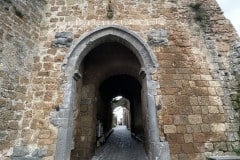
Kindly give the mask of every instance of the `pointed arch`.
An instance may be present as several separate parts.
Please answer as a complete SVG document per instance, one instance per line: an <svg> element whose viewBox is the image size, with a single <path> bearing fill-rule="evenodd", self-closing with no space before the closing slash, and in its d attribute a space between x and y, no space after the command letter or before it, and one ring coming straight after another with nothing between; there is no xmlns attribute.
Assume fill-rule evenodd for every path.
<svg viewBox="0 0 240 160"><path fill-rule="evenodd" d="M110 42L116 42L120 43L130 49L137 58L141 66L141 70L138 72L142 79L143 90L142 97L143 102L146 107L147 113L147 126L148 132L147 134L149 146L148 151L148 155L149 159L170 159L169 148L167 142L160 142L159 135L159 131L156 110L155 96L157 95L157 89L159 86L158 82L152 80L152 75L158 66L157 61L155 56L146 42L135 33L123 27L114 25L99 27L93 30L82 35L78 41L75 44L70 53L66 56L63 64L67 81L63 86L64 90L64 102L60 107L60 111L52 113L51 118L51 123L58 127L57 147L55 155L55 159L62 160L66 160L70 159L71 150L73 145L73 121L75 101L76 89L76 75L77 73L77 78L81 78L81 74L79 72L79 68L85 56L93 49L99 45L103 43Z"/></svg>
<svg viewBox="0 0 240 160"><path fill-rule="evenodd" d="M73 74L73 69L78 71L79 66L86 55L95 47L101 44L102 43L110 41L114 41L122 44L131 50L135 55L138 59L142 67L146 71L151 72L151 70L157 67L158 67L157 61L155 56L146 42L142 39L135 33L126 28L119 26L114 25L110 25L110 26L99 27L89 32L82 35L78 41L75 46L65 60L66 64L66 72L69 76L69 74Z"/></svg>

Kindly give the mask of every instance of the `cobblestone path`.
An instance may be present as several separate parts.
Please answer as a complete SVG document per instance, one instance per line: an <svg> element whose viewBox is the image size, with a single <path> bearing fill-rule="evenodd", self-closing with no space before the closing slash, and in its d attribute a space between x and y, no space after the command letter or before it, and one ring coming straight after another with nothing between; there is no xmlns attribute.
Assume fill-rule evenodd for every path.
<svg viewBox="0 0 240 160"><path fill-rule="evenodd" d="M131 137L131 133L126 128L126 126L118 126L114 128L114 131L108 139L106 143L102 146L98 148L97 149L94 156L93 156L92 160L147 160L147 159L144 148L143 149L143 144L137 141L133 138Z"/></svg>

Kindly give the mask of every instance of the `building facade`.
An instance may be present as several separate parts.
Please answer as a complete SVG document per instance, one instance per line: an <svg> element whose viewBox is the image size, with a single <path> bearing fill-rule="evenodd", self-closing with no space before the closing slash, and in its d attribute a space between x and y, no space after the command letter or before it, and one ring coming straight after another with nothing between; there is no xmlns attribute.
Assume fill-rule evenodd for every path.
<svg viewBox="0 0 240 160"><path fill-rule="evenodd" d="M231 23L224 17L222 12L215 0L138 0L34 0L30 1L22 0L0 0L0 7L0 114L0 159L40 159L47 160L90 159L96 148L96 122L101 119L104 134L108 134L112 126L112 99L118 96L123 96L130 104L124 104L129 111L131 132L144 137L144 147L149 159L195 160L201 160L214 155L235 155L240 148L239 141L240 77L240 40Z"/></svg>

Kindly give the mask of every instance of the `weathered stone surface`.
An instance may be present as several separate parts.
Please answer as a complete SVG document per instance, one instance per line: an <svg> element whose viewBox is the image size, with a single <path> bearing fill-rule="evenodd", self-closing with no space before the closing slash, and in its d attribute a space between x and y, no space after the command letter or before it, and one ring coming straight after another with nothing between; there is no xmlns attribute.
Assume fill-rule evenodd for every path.
<svg viewBox="0 0 240 160"><path fill-rule="evenodd" d="M36 149L32 154L33 157L38 157L39 158L48 156L47 155L48 151L46 149L40 148L41 149Z"/></svg>
<svg viewBox="0 0 240 160"><path fill-rule="evenodd" d="M29 154L30 152L29 148L24 146L17 146L19 147L15 147L13 150L13 152L12 157L23 157Z"/></svg>
<svg viewBox="0 0 240 160"><path fill-rule="evenodd" d="M174 125L164 125L164 132L167 133L176 133L176 126Z"/></svg>
<svg viewBox="0 0 240 160"><path fill-rule="evenodd" d="M70 47L71 45L72 40L73 42L73 34L70 32L57 32L55 36L55 39L52 43L53 46L58 47L63 46ZM62 15L65 16L67 15Z"/></svg>
<svg viewBox="0 0 240 160"><path fill-rule="evenodd" d="M202 123L202 119L201 115L189 115L188 118L189 123L192 124L201 124Z"/></svg>
<svg viewBox="0 0 240 160"><path fill-rule="evenodd" d="M211 156L213 157L209 157L206 159L211 160L239 160L240 158L240 156Z"/></svg>
<svg viewBox="0 0 240 160"><path fill-rule="evenodd" d="M94 105L100 105L102 99L94 94L99 94L95 84L88 84L81 88L85 79L95 79L100 75L124 74L129 73L141 82L146 78L149 88L141 83L142 91L159 98L148 106L144 102L146 97L142 96L143 110L143 119L154 120L155 114L150 115L145 111L157 102L162 105L157 112L159 126L149 130L152 136L158 134L158 128L162 138L169 142L172 159L204 159L206 155L233 155L233 149L239 148L239 125L237 119L239 117L240 101L239 95L240 75L239 57L240 49L239 39L232 27L224 18L215 1L194 2L185 0L177 1L165 1L157 0L155 4L144 1L113 1L114 11L114 16L110 21L106 17L106 3L101 1L94 1L60 0L56 1L34 0L27 3L23 0L15 1L0 1L0 106L0 159L6 159L10 158L21 160L52 159L56 156L61 157L58 150L70 150L60 154L68 158L74 142L78 142L77 138L85 140L80 146L87 148L95 147L94 133L95 119L93 115L97 115ZM111 67L108 72L99 72L90 77L86 76L85 65L80 65L73 69L73 73L66 70L66 64L73 68L75 60L78 64L88 53L102 43L111 42L122 44L130 50L139 62L139 66L131 67L115 63L118 69ZM92 34L95 28L109 26L128 28L122 32L113 29L106 34L95 29L98 34ZM188 6L192 6L199 11L205 10L204 20L196 22L195 12ZM146 49L151 51L153 57L157 59L153 64L155 68L149 69L152 63L144 64L145 61L150 62L151 56L146 55ZM80 43L82 48L76 51L80 54L69 61L70 54ZM82 77L77 81L72 82L72 76L76 69L80 71ZM14 148L14 154L10 154L14 144L24 144L30 148ZM139 40L147 45L130 45ZM72 129L80 122L85 128ZM126 30L131 31L132 37L127 37ZM96 58L96 64L105 58ZM44 148L35 149L35 145L40 145ZM90 36L87 43L83 36ZM133 69L137 69L137 74L133 74ZM77 96L70 98L69 94ZM111 63L110 60L103 65ZM161 148L158 144L153 146ZM69 117L74 117L73 122ZM145 125L143 130L148 130ZM111 55L116 53L111 51ZM73 137L65 135L74 135Z"/></svg>
<svg viewBox="0 0 240 160"><path fill-rule="evenodd" d="M10 159L15 160L41 160L43 158L30 157L13 157Z"/></svg>
<svg viewBox="0 0 240 160"><path fill-rule="evenodd" d="M168 43L168 38L167 31L163 29L157 29L150 31L148 35L148 43L151 45L167 45Z"/></svg>

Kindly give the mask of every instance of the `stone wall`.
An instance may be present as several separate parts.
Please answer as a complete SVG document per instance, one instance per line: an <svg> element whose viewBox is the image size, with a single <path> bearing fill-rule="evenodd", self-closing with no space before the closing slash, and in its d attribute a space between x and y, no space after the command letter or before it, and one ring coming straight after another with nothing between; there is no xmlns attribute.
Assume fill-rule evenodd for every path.
<svg viewBox="0 0 240 160"><path fill-rule="evenodd" d="M106 9L108 1L55 0L37 1L28 2L3 0L0 12L2 16L0 32L1 67L0 72L1 77L0 118L0 151L0 157L7 159L7 156L19 157L48 157L42 159L54 159L57 132L55 127L49 123L50 112L63 107L64 94L62 90L67 82L64 76L64 58L70 54L71 50L78 42L78 38L86 32L90 31L99 26L112 25L124 26L135 33L148 42L157 58L159 65L153 79L159 82L160 86L156 100L161 104L161 108L158 112L159 124L162 139L166 139L170 144L170 148L172 159L202 159L209 155L230 155L234 154L233 150L239 148L239 138L238 133L239 129L238 114L233 108L239 111L239 40L233 27L225 18L214 0L202 1L147 0L139 1L130 1L126 0L112 1L113 13L113 19L108 19ZM158 33L156 38L150 34L154 29ZM42 17L43 5L45 9Z"/></svg>
<svg viewBox="0 0 240 160"><path fill-rule="evenodd" d="M202 159L206 156L213 155L225 155L232 154L233 150L239 148L239 138L238 134L239 128L238 114L233 109L230 97L231 92L230 77L231 72L230 53L231 44L237 40L236 32L228 21L223 16L215 1L201 2L195 2L182 3L184 10L179 9L180 13L176 14L181 16L177 19L182 19L186 26L181 30L182 25L174 36L174 39L181 42L173 45L175 50L174 52L171 47L167 51L160 50L159 58L167 59L162 64L160 59L160 66L165 67L160 69L160 83L161 87L159 93L163 93L163 111L160 111L160 124L164 123L163 132L170 144L172 159ZM196 18L196 14L200 15L202 19ZM168 57L170 50L172 57ZM195 7L199 4L199 8ZM188 7L188 12L185 11ZM185 12L186 14L179 14Z"/></svg>
<svg viewBox="0 0 240 160"><path fill-rule="evenodd" d="M31 125L32 117L36 117L38 113L32 109L32 99L33 99L31 91L33 89L31 83L31 72L33 67L34 55L38 50L37 44L38 44L40 32L40 23L42 18L43 8L45 2L41 0L28 2L24 0L0 0L0 16L1 14L0 23L0 159L10 159L10 156L24 156L29 154L34 151L36 131L35 130L35 125ZM40 149L34 154L37 156L42 156L46 152Z"/></svg>

